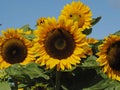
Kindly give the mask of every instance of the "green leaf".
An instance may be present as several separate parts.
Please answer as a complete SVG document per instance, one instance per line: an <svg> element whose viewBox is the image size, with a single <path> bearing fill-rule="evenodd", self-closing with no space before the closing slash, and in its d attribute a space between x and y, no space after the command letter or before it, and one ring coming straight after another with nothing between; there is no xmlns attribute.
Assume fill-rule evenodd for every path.
<svg viewBox="0 0 120 90"><path fill-rule="evenodd" d="M116 35L120 36L120 30L116 32L113 34Z"/></svg>
<svg viewBox="0 0 120 90"><path fill-rule="evenodd" d="M0 90L11 90L11 88L8 82L0 82Z"/></svg>
<svg viewBox="0 0 120 90"><path fill-rule="evenodd" d="M96 70L97 74L101 76L103 79L107 79L109 77L102 71L102 67L98 67L100 68L96 68Z"/></svg>
<svg viewBox="0 0 120 90"><path fill-rule="evenodd" d="M120 82L114 80L108 79L104 79L106 80L102 80L96 84L88 88L84 88L83 90L120 90Z"/></svg>
<svg viewBox="0 0 120 90"><path fill-rule="evenodd" d="M95 68L99 67L98 63L96 61L97 57L93 55L89 56L86 61L85 59L84 61L81 66L80 64L78 67L87 68Z"/></svg>
<svg viewBox="0 0 120 90"><path fill-rule="evenodd" d="M25 67L24 72L26 72L27 76L28 74L31 79L36 78L42 77L43 78L47 80L49 79L49 77L46 73L45 75L45 72L42 67L41 68L38 64L34 63L30 63L28 64L24 67L24 69Z"/></svg>
<svg viewBox="0 0 120 90"><path fill-rule="evenodd" d="M33 28L32 30L29 26L29 24L27 24L23 26L19 29L21 29L26 32L27 31L31 31L31 34L23 34L24 37L32 41L35 37L35 35L33 33Z"/></svg>
<svg viewBox="0 0 120 90"><path fill-rule="evenodd" d="M92 24L93 26L99 22L102 17L100 16L96 18L93 18L92 20Z"/></svg>
<svg viewBox="0 0 120 90"><path fill-rule="evenodd" d="M11 66L5 69L5 70L9 75L15 79L20 80L18 81L23 81L29 79L29 77L25 76L24 71L23 73L22 65L18 64L15 64Z"/></svg>
<svg viewBox="0 0 120 90"><path fill-rule="evenodd" d="M23 29L23 31L27 31L32 30L29 26L29 24L27 24L23 26L19 29Z"/></svg>
<svg viewBox="0 0 120 90"><path fill-rule="evenodd" d="M93 26L100 21L101 17L100 15L99 17L95 18L92 19L92 24L91 22L92 26ZM90 29L86 29L81 33L88 35L92 33L92 28L88 28Z"/></svg>
<svg viewBox="0 0 120 90"><path fill-rule="evenodd" d="M92 28L88 28L90 29L84 29L86 30L82 31L82 33L88 35L92 33Z"/></svg>
<svg viewBox="0 0 120 90"><path fill-rule="evenodd" d="M6 70L2 69L0 71L0 81L4 81L8 79L9 77L9 75L4 71Z"/></svg>
<svg viewBox="0 0 120 90"><path fill-rule="evenodd" d="M24 66L19 64L15 64L7 68L6 67L6 72L13 78L19 81L24 82L28 82L33 79L36 78L43 78L47 80L49 79L49 77L46 73L45 75L45 72L38 64L34 63L30 63Z"/></svg>

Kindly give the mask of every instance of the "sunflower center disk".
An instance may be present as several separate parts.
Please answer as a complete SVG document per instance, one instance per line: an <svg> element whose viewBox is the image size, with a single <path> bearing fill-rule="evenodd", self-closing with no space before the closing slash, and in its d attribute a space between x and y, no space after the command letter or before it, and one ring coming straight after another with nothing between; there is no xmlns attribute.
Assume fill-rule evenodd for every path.
<svg viewBox="0 0 120 90"><path fill-rule="evenodd" d="M109 47L108 52L107 58L109 63L110 67L115 70L120 71L120 41L116 42Z"/></svg>
<svg viewBox="0 0 120 90"><path fill-rule="evenodd" d="M23 42L21 40L17 39L10 39L8 40L4 43L3 43L1 52L2 54L3 59L7 62L11 64L13 64L23 62L27 55L27 49Z"/></svg>
<svg viewBox="0 0 120 90"><path fill-rule="evenodd" d="M73 52L75 48L75 43L73 37L69 32L65 30L60 28L61 29L57 29L50 31L52 32L49 32L45 40L44 46L45 44L45 49L47 53L48 54L52 57L60 60L61 59L65 59L69 57Z"/></svg>
<svg viewBox="0 0 120 90"><path fill-rule="evenodd" d="M54 42L56 43L54 44L56 49L60 50L64 50L62 49L66 48L66 41L63 39L58 39Z"/></svg>

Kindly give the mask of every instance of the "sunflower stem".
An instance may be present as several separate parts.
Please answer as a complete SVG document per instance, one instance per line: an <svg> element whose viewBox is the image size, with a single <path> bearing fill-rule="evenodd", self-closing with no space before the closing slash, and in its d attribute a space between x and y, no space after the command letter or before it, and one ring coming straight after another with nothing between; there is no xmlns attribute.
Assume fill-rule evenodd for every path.
<svg viewBox="0 0 120 90"><path fill-rule="evenodd" d="M61 72L60 71L56 71L56 85L55 90L60 90L60 80Z"/></svg>

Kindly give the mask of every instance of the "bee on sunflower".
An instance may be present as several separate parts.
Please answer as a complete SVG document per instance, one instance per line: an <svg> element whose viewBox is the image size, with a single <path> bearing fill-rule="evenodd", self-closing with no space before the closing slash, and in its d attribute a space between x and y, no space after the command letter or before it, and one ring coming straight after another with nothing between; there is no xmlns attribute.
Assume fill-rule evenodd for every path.
<svg viewBox="0 0 120 90"><path fill-rule="evenodd" d="M30 41L26 38L21 35L24 34L28 34L28 32L24 33L26 32L22 32L24 31L20 29L16 29L10 28L5 31L2 31L2 36L0 38L0 69L3 69L8 67L13 64L19 63L24 65L30 62L32 62L33 59L34 61L34 57L32 52L31 49L33 46L32 42Z"/></svg>
<svg viewBox="0 0 120 90"><path fill-rule="evenodd" d="M42 17L38 19L36 23L36 26L39 26L45 23L46 17Z"/></svg>
<svg viewBox="0 0 120 90"><path fill-rule="evenodd" d="M50 18L48 17L44 24L40 26L38 26L34 33L35 33L36 37L34 40L36 42L35 45L34 50L36 50L38 56L40 56L36 61L36 63L38 63L42 66L44 66L45 65L47 69L51 69L55 67L56 67L58 71L60 70L71 69L73 65L74 66L75 66L80 63L81 59L82 58L86 58L86 51L83 49L86 47L88 47L88 43L86 41L86 35L81 32L78 27L73 21L74 20L69 20L63 17L59 17L58 20L58 21L53 17L54 18Z"/></svg>
<svg viewBox="0 0 120 90"><path fill-rule="evenodd" d="M101 67L102 65L102 70L109 78L120 81L120 54L119 56L120 52L120 36L116 35L112 35L112 34L110 35L104 39L103 44L102 43L99 47L99 52L96 54L100 57L97 59L97 63L98 61Z"/></svg>

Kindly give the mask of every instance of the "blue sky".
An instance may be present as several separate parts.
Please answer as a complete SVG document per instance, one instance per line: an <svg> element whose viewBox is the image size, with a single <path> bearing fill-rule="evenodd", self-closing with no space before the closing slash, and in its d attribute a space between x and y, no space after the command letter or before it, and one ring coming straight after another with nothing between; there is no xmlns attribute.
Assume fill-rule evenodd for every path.
<svg viewBox="0 0 120 90"><path fill-rule="evenodd" d="M71 1L73 0L0 0L0 22L2 25L1 27L0 25L0 30L5 30L8 28L19 28L26 24L29 24L31 28L35 29L36 20L40 17L53 17L53 16L57 18L59 16L61 8L62 10L65 4L73 2ZM102 39L106 36L119 30L120 30L120 0L81 0L83 3L89 6L93 14L93 18L95 18L99 16L102 16L102 18L99 23L98 23L94 26L93 27L93 32L88 36L98 39Z"/></svg>

